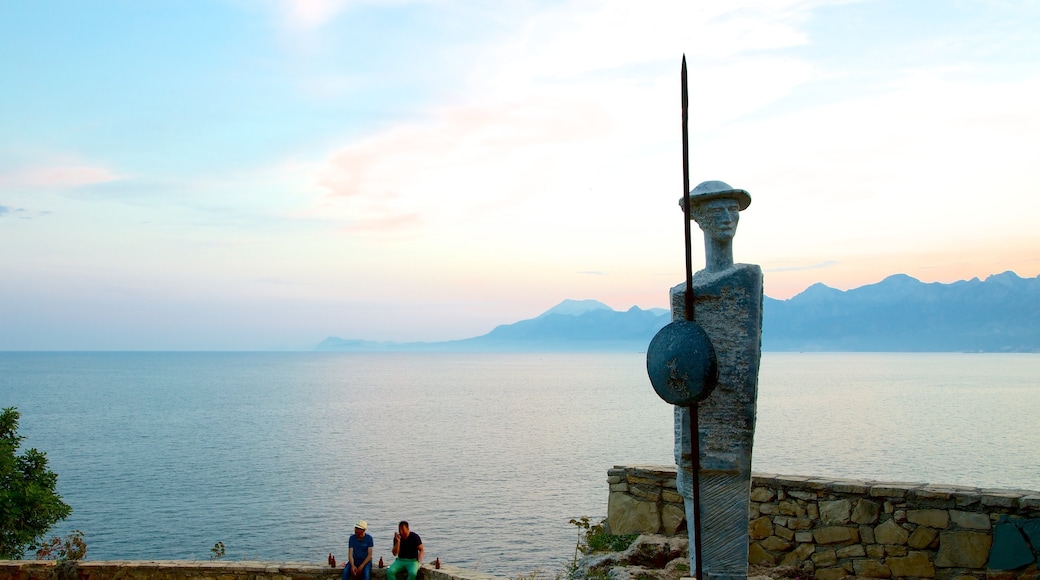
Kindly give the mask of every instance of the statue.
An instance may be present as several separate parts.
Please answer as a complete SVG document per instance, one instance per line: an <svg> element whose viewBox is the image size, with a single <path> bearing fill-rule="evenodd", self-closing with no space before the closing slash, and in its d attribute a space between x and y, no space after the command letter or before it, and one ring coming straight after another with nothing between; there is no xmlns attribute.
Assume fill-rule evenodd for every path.
<svg viewBox="0 0 1040 580"><path fill-rule="evenodd" d="M701 569L706 580L747 579L748 559L748 524L752 450L756 413L757 383L761 351L763 276L758 265L734 264L732 247L740 212L749 206L751 199L747 191L733 188L721 181L705 181L689 192L690 216L704 232L705 268L693 275L693 320L704 329L714 349L717 360L718 380L711 394L691 407L676 406L674 416L677 487L684 500L691 551L691 571ZM694 525L693 454L690 427L692 410L697 413L699 465L700 531ZM672 321L686 320L685 283L670 289ZM699 533L702 562L695 562L693 549Z"/></svg>

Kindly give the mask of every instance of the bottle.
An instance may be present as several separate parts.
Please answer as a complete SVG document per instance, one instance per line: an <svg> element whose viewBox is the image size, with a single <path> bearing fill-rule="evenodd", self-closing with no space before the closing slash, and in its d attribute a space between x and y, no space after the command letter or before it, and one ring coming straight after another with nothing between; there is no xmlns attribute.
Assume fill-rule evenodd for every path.
<svg viewBox="0 0 1040 580"><path fill-rule="evenodd" d="M440 569L441 565L439 558L440 557L436 558L434 563L435 567L435 569Z"/></svg>
<svg viewBox="0 0 1040 580"><path fill-rule="evenodd" d="M328 559L328 563L331 567L335 567L335 560L332 554L330 553L329 552Z"/></svg>
<svg viewBox="0 0 1040 580"><path fill-rule="evenodd" d="M382 569L385 565L382 557L380 557L378 564L378 568Z"/></svg>

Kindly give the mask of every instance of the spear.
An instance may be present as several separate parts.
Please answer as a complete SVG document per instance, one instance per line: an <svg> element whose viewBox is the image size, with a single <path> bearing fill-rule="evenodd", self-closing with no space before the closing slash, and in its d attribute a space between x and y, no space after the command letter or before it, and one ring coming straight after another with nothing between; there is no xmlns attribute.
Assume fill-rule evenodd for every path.
<svg viewBox="0 0 1040 580"><path fill-rule="evenodd" d="M687 321L694 321L694 301L692 279L692 266L691 219L690 196L688 126L688 102L687 69L685 55L683 53L681 72L682 143L683 151L683 184L686 282L685 303L685 315ZM700 469L699 452L699 417L697 400L688 405L691 445L693 510L694 544L691 548L694 554L695 576L698 580L703 580L702 571L701 512L699 473Z"/></svg>

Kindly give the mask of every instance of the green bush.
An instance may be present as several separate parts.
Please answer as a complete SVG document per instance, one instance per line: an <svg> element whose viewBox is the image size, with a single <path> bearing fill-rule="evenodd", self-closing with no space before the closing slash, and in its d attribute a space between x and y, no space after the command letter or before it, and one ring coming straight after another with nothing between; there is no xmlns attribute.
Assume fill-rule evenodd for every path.
<svg viewBox="0 0 1040 580"><path fill-rule="evenodd" d="M22 438L17 432L20 415L14 407L0 410L0 559L21 559L28 549L34 551L45 545L44 536L54 524L66 518L72 510L55 491L58 476L47 468L46 454L31 448L17 455Z"/></svg>
<svg viewBox="0 0 1040 580"><path fill-rule="evenodd" d="M625 550L638 538L638 534L613 535L607 532L606 519L602 519L599 523L593 524L588 516L584 516L577 519L571 519L570 523L578 527L580 531L575 553L575 561L579 551L584 555L601 552L619 552Z"/></svg>

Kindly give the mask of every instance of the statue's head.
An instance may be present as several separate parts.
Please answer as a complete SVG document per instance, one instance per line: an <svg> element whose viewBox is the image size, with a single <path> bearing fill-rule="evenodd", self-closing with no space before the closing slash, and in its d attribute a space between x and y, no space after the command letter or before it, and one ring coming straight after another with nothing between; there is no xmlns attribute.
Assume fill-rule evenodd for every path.
<svg viewBox="0 0 1040 580"><path fill-rule="evenodd" d="M708 236L715 240L722 241L732 240L735 235L739 217L739 212L745 209L750 205L751 199L747 191L733 188L721 181L705 181L689 192L691 217ZM679 204L683 206L684 200L680 199Z"/></svg>

